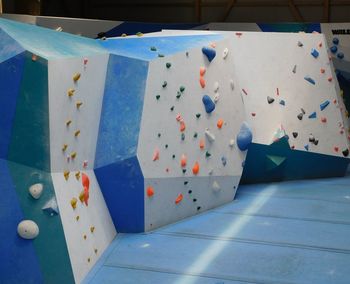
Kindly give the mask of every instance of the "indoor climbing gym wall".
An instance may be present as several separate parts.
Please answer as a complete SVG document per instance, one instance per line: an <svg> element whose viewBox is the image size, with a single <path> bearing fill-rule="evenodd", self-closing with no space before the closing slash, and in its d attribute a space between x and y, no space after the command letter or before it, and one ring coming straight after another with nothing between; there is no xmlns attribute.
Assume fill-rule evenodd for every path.
<svg viewBox="0 0 350 284"><path fill-rule="evenodd" d="M1 111L0 126L0 189L2 196L0 203L0 217L3 227L0 233L1 240L0 273L1 277L7 283L80 283L115 236L116 231L93 172L93 166L108 58L108 54L96 41L29 25L4 20L0 20L0 107Z"/></svg>
<svg viewBox="0 0 350 284"><path fill-rule="evenodd" d="M240 178L247 148L252 139L252 134L245 120L245 115L234 63L235 55L232 51L232 42L220 35L190 37L184 36L151 38L145 37L110 39L100 42L112 53L109 63L96 157L95 172L118 232L135 232L148 231L158 227L204 211L233 200Z"/></svg>

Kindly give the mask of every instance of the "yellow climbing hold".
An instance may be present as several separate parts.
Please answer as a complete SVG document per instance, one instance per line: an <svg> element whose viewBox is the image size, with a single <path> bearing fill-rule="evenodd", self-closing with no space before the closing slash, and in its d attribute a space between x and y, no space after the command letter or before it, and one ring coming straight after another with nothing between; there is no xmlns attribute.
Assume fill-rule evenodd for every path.
<svg viewBox="0 0 350 284"><path fill-rule="evenodd" d="M77 152L72 152L70 155L71 158L74 159L76 158L77 154Z"/></svg>
<svg viewBox="0 0 350 284"><path fill-rule="evenodd" d="M85 235L83 235L84 240L88 239L87 238L87 236Z"/></svg>
<svg viewBox="0 0 350 284"><path fill-rule="evenodd" d="M66 181L70 178L69 177L70 172L68 171L64 171L64 177Z"/></svg>
<svg viewBox="0 0 350 284"><path fill-rule="evenodd" d="M79 196L79 199L83 204L84 200L84 195L85 197L84 191L82 191Z"/></svg>
<svg viewBox="0 0 350 284"><path fill-rule="evenodd" d="M75 198L76 197L72 198L70 202L73 209L75 210L76 208L77 203L77 199Z"/></svg>
<svg viewBox="0 0 350 284"><path fill-rule="evenodd" d="M80 173L81 175L80 171L79 171L75 173L75 176L78 181L80 178Z"/></svg>
<svg viewBox="0 0 350 284"><path fill-rule="evenodd" d="M93 233L95 229L95 227L93 226L90 227L90 232Z"/></svg>
<svg viewBox="0 0 350 284"><path fill-rule="evenodd" d="M76 217L76 221L79 221L80 217L78 214Z"/></svg>
<svg viewBox="0 0 350 284"><path fill-rule="evenodd" d="M63 152L66 151L66 150L68 146L69 145L65 144L62 146L62 150Z"/></svg>
<svg viewBox="0 0 350 284"><path fill-rule="evenodd" d="M71 88L67 90L69 91L67 93L68 97L72 97L74 94L75 90Z"/></svg>
<svg viewBox="0 0 350 284"><path fill-rule="evenodd" d="M66 123L67 128L72 122L72 120L67 120Z"/></svg>
<svg viewBox="0 0 350 284"><path fill-rule="evenodd" d="M75 82L76 82L80 79L81 75L80 73L76 73L75 75L74 73L73 80Z"/></svg>
<svg viewBox="0 0 350 284"><path fill-rule="evenodd" d="M79 136L81 131L80 130L76 130L78 131L75 131L74 136L77 137Z"/></svg>
<svg viewBox="0 0 350 284"><path fill-rule="evenodd" d="M98 252L98 250L96 249L94 249L95 254L99 253Z"/></svg>
<svg viewBox="0 0 350 284"><path fill-rule="evenodd" d="M81 101L77 101L76 103L76 107L79 109L82 105L83 103Z"/></svg>

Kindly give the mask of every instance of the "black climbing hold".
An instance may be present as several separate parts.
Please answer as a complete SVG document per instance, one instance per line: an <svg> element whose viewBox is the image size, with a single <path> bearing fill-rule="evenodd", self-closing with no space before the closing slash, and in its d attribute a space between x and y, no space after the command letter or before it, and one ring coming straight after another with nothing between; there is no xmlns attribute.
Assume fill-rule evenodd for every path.
<svg viewBox="0 0 350 284"><path fill-rule="evenodd" d="M184 185L187 185L188 183L188 181L184 181Z"/></svg>
<svg viewBox="0 0 350 284"><path fill-rule="evenodd" d="M188 194L192 194L192 190L190 190L189 189Z"/></svg>
<svg viewBox="0 0 350 284"><path fill-rule="evenodd" d="M297 138L298 134L297 132L293 132L292 134L294 138Z"/></svg>
<svg viewBox="0 0 350 284"><path fill-rule="evenodd" d="M299 113L301 114L298 114L297 118L300 120L304 119L303 118L303 113Z"/></svg>
<svg viewBox="0 0 350 284"><path fill-rule="evenodd" d="M180 86L179 90L181 91L179 92L184 92L185 91L185 87L184 86Z"/></svg>
<svg viewBox="0 0 350 284"><path fill-rule="evenodd" d="M166 68L168 68L168 70L171 66L171 63L167 62L166 64Z"/></svg>
<svg viewBox="0 0 350 284"><path fill-rule="evenodd" d="M183 174L185 174L187 170L186 169L182 169Z"/></svg>
<svg viewBox="0 0 350 284"><path fill-rule="evenodd" d="M198 133L196 132L195 132L193 137L196 138L198 137Z"/></svg>
<svg viewBox="0 0 350 284"><path fill-rule="evenodd" d="M151 49L149 50L153 51L157 51L157 48L154 46L153 46L149 48Z"/></svg>
<svg viewBox="0 0 350 284"><path fill-rule="evenodd" d="M269 96L267 96L267 102L270 104L274 102L275 100L275 99Z"/></svg>
<svg viewBox="0 0 350 284"><path fill-rule="evenodd" d="M158 138L162 137L161 136L161 133L158 133Z"/></svg>
<svg viewBox="0 0 350 284"><path fill-rule="evenodd" d="M156 95L156 99L159 100L160 99L160 95Z"/></svg>
<svg viewBox="0 0 350 284"><path fill-rule="evenodd" d="M196 116L198 118L200 118L201 114L199 113L197 113Z"/></svg>
<svg viewBox="0 0 350 284"><path fill-rule="evenodd" d="M184 141L185 139L185 134L183 132L181 135L181 140Z"/></svg>
<svg viewBox="0 0 350 284"><path fill-rule="evenodd" d="M199 205L197 208L197 210L198 212L201 208Z"/></svg>
<svg viewBox="0 0 350 284"><path fill-rule="evenodd" d="M189 52L186 52L186 56L188 57L189 56Z"/></svg>
<svg viewBox="0 0 350 284"><path fill-rule="evenodd" d="M165 148L168 148L168 144L167 145L166 143Z"/></svg>
<svg viewBox="0 0 350 284"><path fill-rule="evenodd" d="M320 140L316 140L312 143L314 143L314 145L318 145L319 141Z"/></svg>
<svg viewBox="0 0 350 284"><path fill-rule="evenodd" d="M173 105L170 109L172 112L174 110L174 106Z"/></svg>
<svg viewBox="0 0 350 284"><path fill-rule="evenodd" d="M176 97L178 100L181 96L181 92L178 91Z"/></svg>
<svg viewBox="0 0 350 284"><path fill-rule="evenodd" d="M176 156L173 154L172 157L174 160Z"/></svg>
<svg viewBox="0 0 350 284"><path fill-rule="evenodd" d="M208 158L212 155L207 151L206 150L205 156Z"/></svg>
<svg viewBox="0 0 350 284"><path fill-rule="evenodd" d="M197 200L198 199L193 199L193 202L196 202Z"/></svg>
<svg viewBox="0 0 350 284"><path fill-rule="evenodd" d="M302 113L305 114L307 113L305 111L302 107L301 109Z"/></svg>
<svg viewBox="0 0 350 284"><path fill-rule="evenodd" d="M309 138L309 142L313 142L312 143L315 141L315 137L312 135L310 135Z"/></svg>
<svg viewBox="0 0 350 284"><path fill-rule="evenodd" d="M167 81L164 81L162 85L162 86L164 89L167 85Z"/></svg>
<svg viewBox="0 0 350 284"><path fill-rule="evenodd" d="M346 157L349 155L349 149L346 149L343 151L342 152L345 158Z"/></svg>

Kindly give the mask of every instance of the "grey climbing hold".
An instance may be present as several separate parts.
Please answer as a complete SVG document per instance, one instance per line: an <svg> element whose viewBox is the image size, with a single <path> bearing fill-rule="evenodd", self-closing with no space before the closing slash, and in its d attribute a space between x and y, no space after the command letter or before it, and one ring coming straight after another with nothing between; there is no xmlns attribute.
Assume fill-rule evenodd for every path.
<svg viewBox="0 0 350 284"><path fill-rule="evenodd" d="M212 185L212 188L214 192L216 192L220 191L221 188L217 181L214 181Z"/></svg>
<svg viewBox="0 0 350 284"><path fill-rule="evenodd" d="M226 59L228 55L229 51L228 48L226 48L223 50L222 57L224 59Z"/></svg>
<svg viewBox="0 0 350 284"><path fill-rule="evenodd" d="M205 109L207 113L211 113L215 108L215 104L212 100L208 95L204 95L202 98L202 101L204 105Z"/></svg>
<svg viewBox="0 0 350 284"><path fill-rule="evenodd" d="M212 134L208 128L205 130L205 134L209 142L214 142L215 140L215 135L213 133Z"/></svg>
<svg viewBox="0 0 350 284"><path fill-rule="evenodd" d="M20 222L17 227L17 231L20 236L25 239L32 239L36 238L39 234L39 228L37 224L34 221L30 220L24 220Z"/></svg>
<svg viewBox="0 0 350 284"><path fill-rule="evenodd" d="M252 132L247 123L246 122L242 122L244 123L242 124L239 132L236 139L238 148L242 151L243 151L247 150L252 141L253 137Z"/></svg>
<svg viewBox="0 0 350 284"><path fill-rule="evenodd" d="M220 94L218 93L217 92L214 96L214 103L217 103L218 102L220 98Z"/></svg>
<svg viewBox="0 0 350 284"><path fill-rule="evenodd" d="M210 47L203 47L202 49L202 53L206 56L209 62L210 62L215 58L216 54L216 53L215 49L214 49Z"/></svg>
<svg viewBox="0 0 350 284"><path fill-rule="evenodd" d="M295 74L296 72L297 65L294 65L292 72Z"/></svg>
<svg viewBox="0 0 350 284"><path fill-rule="evenodd" d="M299 41L298 41L297 45L300 47L304 46L303 45L303 43Z"/></svg>
<svg viewBox="0 0 350 284"><path fill-rule="evenodd" d="M29 192L34 199L39 199L42 194L43 190L43 184L41 183L38 183L31 185L29 189Z"/></svg>
<svg viewBox="0 0 350 284"><path fill-rule="evenodd" d="M235 141L236 140L232 139L229 141L229 145L231 148L234 147L235 143Z"/></svg>
<svg viewBox="0 0 350 284"><path fill-rule="evenodd" d="M227 161L226 157L222 156L224 157L221 157L221 161L224 167L225 165L226 167Z"/></svg>
<svg viewBox="0 0 350 284"><path fill-rule="evenodd" d="M269 96L267 96L267 101L270 105L271 104L275 101L275 99Z"/></svg>
<svg viewBox="0 0 350 284"><path fill-rule="evenodd" d="M230 81L231 90L234 90L234 82L231 78Z"/></svg>
<svg viewBox="0 0 350 284"><path fill-rule="evenodd" d="M215 93L218 92L219 88L219 83L216 81L214 84L214 85L213 89Z"/></svg>
<svg viewBox="0 0 350 284"><path fill-rule="evenodd" d="M58 215L59 213L59 211L56 199L55 197L52 197L42 208L43 211L47 213L51 216Z"/></svg>

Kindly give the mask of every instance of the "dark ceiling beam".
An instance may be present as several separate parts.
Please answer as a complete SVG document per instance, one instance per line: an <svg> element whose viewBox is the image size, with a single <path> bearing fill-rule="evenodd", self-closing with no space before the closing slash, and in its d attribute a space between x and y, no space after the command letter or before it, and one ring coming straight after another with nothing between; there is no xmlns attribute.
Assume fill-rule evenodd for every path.
<svg viewBox="0 0 350 284"><path fill-rule="evenodd" d="M222 22L225 22L229 16L232 10L232 9L236 2L236 0L228 0L224 14L222 18Z"/></svg>
<svg viewBox="0 0 350 284"><path fill-rule="evenodd" d="M327 23L329 22L330 18L330 0L324 0L323 9L323 21Z"/></svg>
<svg viewBox="0 0 350 284"><path fill-rule="evenodd" d="M293 0L288 0L288 4L290 11L293 16L295 20L295 21L300 22L304 22L304 20L298 8L295 4Z"/></svg>

